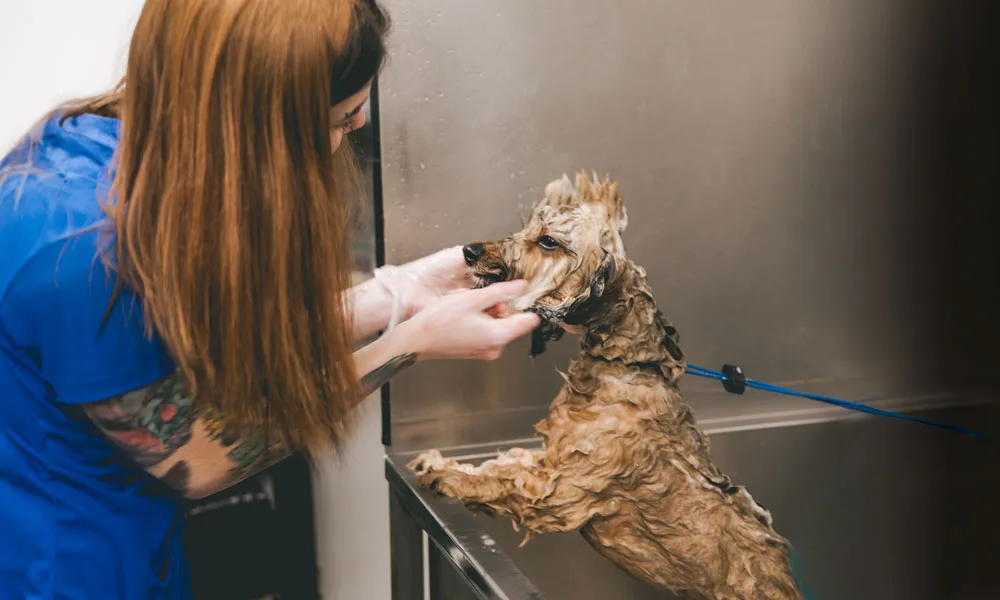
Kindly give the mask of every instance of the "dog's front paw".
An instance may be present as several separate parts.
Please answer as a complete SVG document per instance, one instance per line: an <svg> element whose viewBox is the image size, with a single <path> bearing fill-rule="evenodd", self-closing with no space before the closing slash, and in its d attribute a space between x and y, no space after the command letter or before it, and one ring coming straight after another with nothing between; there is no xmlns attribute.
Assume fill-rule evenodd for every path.
<svg viewBox="0 0 1000 600"><path fill-rule="evenodd" d="M418 475L422 475L434 469L440 469L447 465L448 461L443 457L439 451L435 449L423 453L419 455L406 466Z"/></svg>
<svg viewBox="0 0 1000 600"><path fill-rule="evenodd" d="M430 450L419 455L406 466L418 475L417 482L418 486L435 492L440 495L461 499L464 491L460 488L461 483L460 479L464 476L471 467L459 464L456 460L449 458L444 458L438 450Z"/></svg>
<svg viewBox="0 0 1000 600"><path fill-rule="evenodd" d="M457 485L455 474L447 470L432 469L420 475L417 481L418 485L422 487L430 490L440 495L460 499L461 495Z"/></svg>

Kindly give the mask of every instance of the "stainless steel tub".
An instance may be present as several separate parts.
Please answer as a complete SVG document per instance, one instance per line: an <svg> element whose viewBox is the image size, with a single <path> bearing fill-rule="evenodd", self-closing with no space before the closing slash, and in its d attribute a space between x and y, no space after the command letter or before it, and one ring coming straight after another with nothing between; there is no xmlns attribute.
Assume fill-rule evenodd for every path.
<svg viewBox="0 0 1000 600"><path fill-rule="evenodd" d="M834 419L806 425L731 431L709 430L717 463L738 482L746 485L775 518L777 528L792 541L800 577L812 599L981 600L1000 597L1000 591L991 572L993 556L985 551L989 482L992 472L982 440L881 418ZM388 456L386 465L393 496L393 596L395 600L423 599L425 585L429 600L476 598L503 599L592 600L613 598L650 599L664 597L627 576L589 547L579 534L540 535L518 550L521 535L512 531L509 519L474 516L459 505L414 487L414 478L404 467L414 453ZM970 425L983 422L988 407L972 403L919 411L922 416ZM502 444L456 449L449 454L479 460ZM421 538L425 530L430 541L425 564Z"/></svg>

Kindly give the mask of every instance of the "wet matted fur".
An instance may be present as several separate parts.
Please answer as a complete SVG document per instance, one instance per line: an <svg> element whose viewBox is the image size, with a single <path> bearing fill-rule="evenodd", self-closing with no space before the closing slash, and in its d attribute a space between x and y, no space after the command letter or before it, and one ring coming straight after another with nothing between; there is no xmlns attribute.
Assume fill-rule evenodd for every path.
<svg viewBox="0 0 1000 600"><path fill-rule="evenodd" d="M708 442L676 385L686 368L676 330L657 308L643 269L626 258L621 237L628 220L616 183L591 179L582 171L573 183L567 176L550 183L523 230L503 240L466 246L466 257L481 284L506 279L528 279L530 289L512 307L536 312L544 318L543 335L556 339L563 330L582 335L582 350L562 375L566 383L535 430L543 439L543 450L512 449L477 467L443 458L437 450L422 454L409 465L420 474L419 483L483 512L510 514L516 527L526 530L525 544L532 534L579 530L592 547L639 580L683 598L725 600L802 599L791 570L788 542L774 530L770 514L712 463Z"/></svg>

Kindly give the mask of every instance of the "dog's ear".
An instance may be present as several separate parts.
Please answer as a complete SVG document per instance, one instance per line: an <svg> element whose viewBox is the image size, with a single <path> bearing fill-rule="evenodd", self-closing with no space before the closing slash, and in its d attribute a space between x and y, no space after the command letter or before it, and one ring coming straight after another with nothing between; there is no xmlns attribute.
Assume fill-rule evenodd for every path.
<svg viewBox="0 0 1000 600"><path fill-rule="evenodd" d="M604 257L595 272L592 278L590 288L590 296L591 300L599 298L603 295L610 282L614 280L617 270L616 262L613 255L609 252L605 252Z"/></svg>
<svg viewBox="0 0 1000 600"><path fill-rule="evenodd" d="M588 294L577 299L563 310L561 317L563 322L570 325L582 325L599 315L610 317L609 309L614 303L614 298L606 293L614 284L618 269L614 255L609 252L605 252L604 257L592 276Z"/></svg>
<svg viewBox="0 0 1000 600"><path fill-rule="evenodd" d="M679 345L680 336L676 329L668 319L659 311L657 310L656 319L664 330L666 334L662 342L665 349L669 355L671 360L661 363L661 370L666 378L673 380L680 377L683 373L686 367L686 359L682 350Z"/></svg>

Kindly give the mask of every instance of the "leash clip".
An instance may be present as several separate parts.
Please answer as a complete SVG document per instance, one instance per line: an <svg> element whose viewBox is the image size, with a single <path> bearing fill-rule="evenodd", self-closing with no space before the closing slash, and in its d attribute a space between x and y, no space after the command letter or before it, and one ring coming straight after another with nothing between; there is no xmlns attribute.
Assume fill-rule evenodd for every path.
<svg viewBox="0 0 1000 600"><path fill-rule="evenodd" d="M747 385L746 377L741 367L737 365L725 364L722 368L722 372L726 377L722 382L725 390L730 393L740 395L745 393Z"/></svg>

